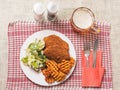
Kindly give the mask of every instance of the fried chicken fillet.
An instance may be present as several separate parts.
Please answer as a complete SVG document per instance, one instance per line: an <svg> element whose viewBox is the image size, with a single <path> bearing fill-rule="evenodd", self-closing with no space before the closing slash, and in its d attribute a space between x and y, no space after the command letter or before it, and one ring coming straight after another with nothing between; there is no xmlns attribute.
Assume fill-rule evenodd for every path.
<svg viewBox="0 0 120 90"><path fill-rule="evenodd" d="M44 54L48 59L53 60L54 60L58 63L62 61L64 59L68 60L67 59L69 60L70 59L69 50L69 45L59 37L55 35L51 35L49 36L44 38L45 44Z"/></svg>

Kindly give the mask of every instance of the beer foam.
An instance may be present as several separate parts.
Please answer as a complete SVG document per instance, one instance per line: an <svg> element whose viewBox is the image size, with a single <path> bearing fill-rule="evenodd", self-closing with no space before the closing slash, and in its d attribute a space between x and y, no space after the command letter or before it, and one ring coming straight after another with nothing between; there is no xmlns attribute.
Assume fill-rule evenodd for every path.
<svg viewBox="0 0 120 90"><path fill-rule="evenodd" d="M74 24L78 27L83 29L87 29L88 28L93 24L93 20L92 17L89 12L88 12L84 10L78 10L74 13L73 20Z"/></svg>

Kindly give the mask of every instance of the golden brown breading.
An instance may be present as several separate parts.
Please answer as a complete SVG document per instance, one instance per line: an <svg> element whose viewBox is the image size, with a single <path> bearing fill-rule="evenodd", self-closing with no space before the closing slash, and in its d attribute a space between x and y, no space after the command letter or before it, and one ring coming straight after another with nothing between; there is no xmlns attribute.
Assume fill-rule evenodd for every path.
<svg viewBox="0 0 120 90"><path fill-rule="evenodd" d="M44 38L45 43L46 45L45 44L44 54L48 59L53 60L54 60L58 63L59 63L62 61L60 60L67 59L65 60L70 59L69 51L69 47L68 44L59 37L55 35L51 35L49 36Z"/></svg>
<svg viewBox="0 0 120 90"><path fill-rule="evenodd" d="M44 51L44 55L51 60L55 60L58 64L59 62L60 64L61 60L66 59L70 59L70 56L67 50L63 49L62 47L57 45L55 45L47 47Z"/></svg>
<svg viewBox="0 0 120 90"><path fill-rule="evenodd" d="M59 37L55 35L51 35L49 36L44 38L46 48L47 47L53 45L55 45L62 46L64 49L69 50L69 48L68 44Z"/></svg>

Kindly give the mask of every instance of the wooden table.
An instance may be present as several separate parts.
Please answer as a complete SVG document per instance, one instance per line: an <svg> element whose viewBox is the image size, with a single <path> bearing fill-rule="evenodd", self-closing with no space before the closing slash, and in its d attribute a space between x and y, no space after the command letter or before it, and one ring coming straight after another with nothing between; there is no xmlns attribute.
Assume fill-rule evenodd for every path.
<svg viewBox="0 0 120 90"><path fill-rule="evenodd" d="M119 68L120 60L120 56L119 58L120 52L120 31L120 22L119 24L120 18L120 11L119 13L120 5L120 1L118 0L52 0L55 1L59 6L59 10L58 15L59 19L67 19L69 20L74 9L78 7L83 6L90 8L95 14L97 20L102 21L106 21L107 23L111 23L112 28L111 31L111 44L112 56L113 74L113 82L114 90L120 90L120 66ZM34 3L41 1L45 3L45 5L47 4L49 0L4 0L0 0L0 38L0 76L0 90L5 90L7 75L7 66L8 61L7 54L8 50L7 49L7 38L8 23L11 22L19 20L34 21L32 8Z"/></svg>

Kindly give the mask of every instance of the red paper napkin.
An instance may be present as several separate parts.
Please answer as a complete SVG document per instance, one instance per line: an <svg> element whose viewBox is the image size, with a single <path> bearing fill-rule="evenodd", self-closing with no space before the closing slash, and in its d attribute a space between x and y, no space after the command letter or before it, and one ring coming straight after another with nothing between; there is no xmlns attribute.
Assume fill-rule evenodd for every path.
<svg viewBox="0 0 120 90"><path fill-rule="evenodd" d="M8 27L8 75L7 79L6 90L79 90L83 89L82 90L86 89L86 88L82 88L82 77L81 79L82 74L81 63L82 59L81 56L81 52L83 48L83 41L86 42L87 42L90 40L94 41L94 40L97 36L90 33L88 33L87 38L85 34L83 34L75 33L72 28L69 21L65 20L62 21L59 21L43 23L25 22L21 21L10 23ZM26 77L22 71L20 65L20 49L23 43L29 36L38 31L45 30L45 29L49 29L63 33L66 36L70 39L74 46L76 51L77 59L77 64L75 69L71 76L71 77L61 84L60 84L56 86L49 87L45 87L38 85L35 84ZM102 64L106 71L103 78L103 81L100 88L88 88L90 90L111 90L112 88L112 66L111 61L110 42L110 37L109 39L110 31L110 25L103 23L97 22L96 25L101 29L101 33L99 35L99 47L102 48L103 48L104 44L106 45L103 53L103 57ZM105 38L105 43L104 41Z"/></svg>
<svg viewBox="0 0 120 90"><path fill-rule="evenodd" d="M100 49L98 52L97 50L96 57L97 55L96 60L96 67L93 67L93 62L94 64L93 59L93 51L90 52L89 58L88 63L89 61L89 66L86 65L86 59L84 51L82 51L82 87L100 87L101 85L104 74L104 69L105 71L104 66L103 68L101 64L102 58L102 53Z"/></svg>

